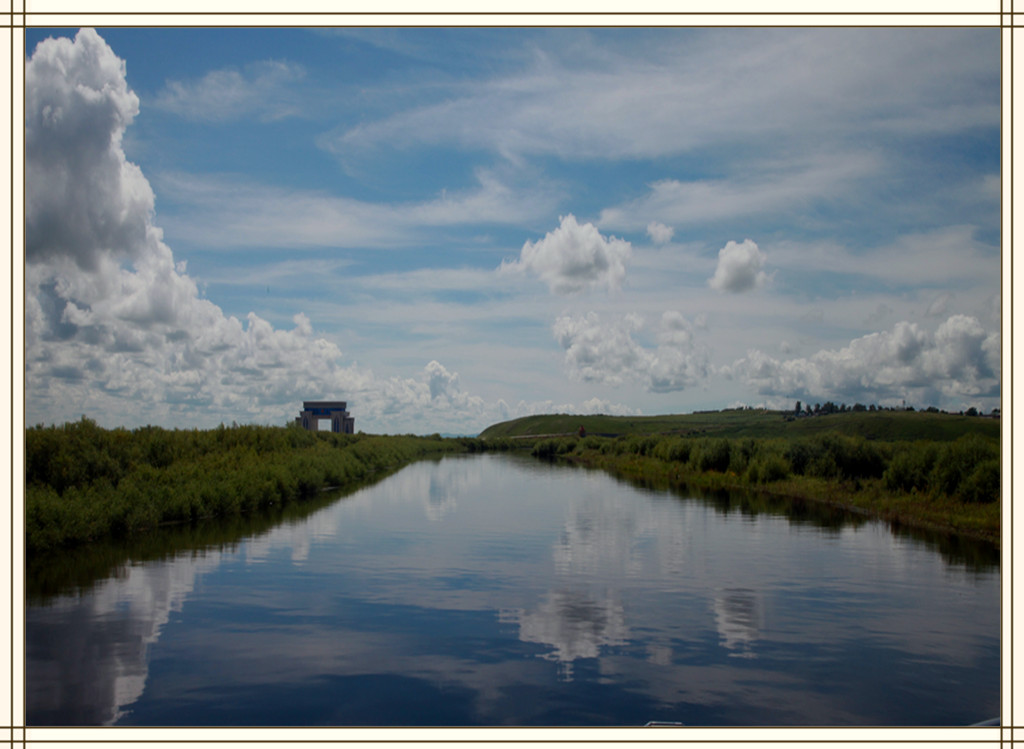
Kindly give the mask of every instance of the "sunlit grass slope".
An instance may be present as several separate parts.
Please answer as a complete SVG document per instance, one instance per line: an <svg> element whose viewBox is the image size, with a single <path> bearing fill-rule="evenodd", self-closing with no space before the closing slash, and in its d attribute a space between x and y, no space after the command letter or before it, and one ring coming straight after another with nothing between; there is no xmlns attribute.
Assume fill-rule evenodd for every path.
<svg viewBox="0 0 1024 749"><path fill-rule="evenodd" d="M690 435L703 434L720 437L808 437L833 432L872 440L893 441L931 440L951 441L971 432L998 440L1000 427L1000 420L984 417L909 411L853 411L787 420L791 412L737 409L721 411L675 415L643 416L573 415L563 414L530 416L492 425L479 435L486 439L576 433L581 425L588 434L611 436L635 434Z"/></svg>

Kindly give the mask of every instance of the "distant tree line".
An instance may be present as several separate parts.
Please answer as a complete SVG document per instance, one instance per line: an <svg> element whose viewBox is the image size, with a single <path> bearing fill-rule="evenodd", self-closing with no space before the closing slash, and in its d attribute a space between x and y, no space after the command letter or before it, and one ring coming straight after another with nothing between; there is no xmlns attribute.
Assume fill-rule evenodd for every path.
<svg viewBox="0 0 1024 749"><path fill-rule="evenodd" d="M826 415L830 414L852 412L879 412L886 411L890 412L905 411L912 412L916 410L913 406L885 407L873 404L865 405L861 403L856 403L849 407L844 402L838 405L831 401L827 401L823 404L817 403L812 407L809 403L805 405L798 400L792 413L796 416ZM981 415L977 408L973 406L964 411L957 412L962 415L977 416ZM922 410L928 413L950 413L933 406L928 406ZM992 417L998 417L1000 413L1000 408L994 408L991 412Z"/></svg>

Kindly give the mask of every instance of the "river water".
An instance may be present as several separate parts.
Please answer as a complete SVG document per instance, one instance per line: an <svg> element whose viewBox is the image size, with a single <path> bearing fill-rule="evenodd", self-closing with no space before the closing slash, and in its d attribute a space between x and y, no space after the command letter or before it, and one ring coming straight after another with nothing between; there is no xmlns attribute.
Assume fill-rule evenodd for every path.
<svg viewBox="0 0 1024 749"><path fill-rule="evenodd" d="M966 725L999 715L999 557L991 547L897 534L884 524L806 507L785 508L727 496L700 497L633 486L601 473L504 454L419 461L371 486L295 514L203 534L193 529L166 532L157 551L96 552L30 568L27 644L27 725L515 725L643 725L651 720L695 725Z"/></svg>

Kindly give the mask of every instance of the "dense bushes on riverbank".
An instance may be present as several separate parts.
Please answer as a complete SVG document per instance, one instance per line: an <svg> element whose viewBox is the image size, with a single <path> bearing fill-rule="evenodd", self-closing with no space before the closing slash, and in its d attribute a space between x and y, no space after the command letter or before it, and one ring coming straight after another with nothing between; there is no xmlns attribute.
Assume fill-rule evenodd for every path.
<svg viewBox="0 0 1024 749"><path fill-rule="evenodd" d="M221 427L211 430L169 430L153 427L105 430L84 417L78 423L26 429L26 541L30 550L51 549L107 536L123 536L164 523L185 522L208 516L242 514L263 506L294 501L314 494L324 487L342 485L429 454L465 450L458 441L408 436L371 436L310 432L294 427L243 426Z"/></svg>
<svg viewBox="0 0 1024 749"><path fill-rule="evenodd" d="M883 479L889 490L926 494L941 494L966 502L996 502L999 497L999 444L972 433L952 442L881 443L837 434L826 434L814 439L695 438L644 436L619 437L614 439L591 436L580 439L569 437L541 439L534 443L532 453L539 457L582 455L588 451L611 456L643 456L674 464L686 471L695 473L718 472L745 479L754 484L772 483L794 475L841 481Z"/></svg>
<svg viewBox="0 0 1024 749"><path fill-rule="evenodd" d="M294 427L236 426L205 430L169 430L153 427L105 430L84 418L77 423L26 429L26 531L29 550L53 549L108 536L124 536L165 523L186 522L209 516L240 515L267 505L291 502L311 495L328 486L343 485L430 454L491 451L530 447L537 457L566 457L620 474L711 487L754 488L776 494L855 506L880 517L972 532L998 539L1000 474L998 441L972 432L952 441L883 441L832 433L808 437L764 438L635 434L611 438L599 436L528 439L345 435L307 431Z"/></svg>
<svg viewBox="0 0 1024 749"><path fill-rule="evenodd" d="M610 438L596 436L547 438L535 441L531 452L538 457L561 457L634 478L646 478L711 487L750 487L785 495L842 504L902 522L955 529L997 540L999 533L1000 462L998 442L972 433L950 442L881 442L837 434L825 434L815 438L771 439L635 435Z"/></svg>

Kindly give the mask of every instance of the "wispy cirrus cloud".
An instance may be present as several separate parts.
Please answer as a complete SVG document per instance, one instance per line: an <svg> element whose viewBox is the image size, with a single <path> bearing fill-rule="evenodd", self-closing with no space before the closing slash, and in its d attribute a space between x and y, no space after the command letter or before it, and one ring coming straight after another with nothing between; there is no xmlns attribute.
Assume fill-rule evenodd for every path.
<svg viewBox="0 0 1024 749"><path fill-rule="evenodd" d="M871 247L856 249L834 242L810 242L780 241L771 247L773 265L795 270L831 273L887 281L894 285L928 287L951 284L968 287L982 285L991 287L998 274L998 266L992 263L999 255L999 248L977 238L977 227L965 225L954 225L900 235Z"/></svg>
<svg viewBox="0 0 1024 749"><path fill-rule="evenodd" d="M339 129L323 142L333 151L422 143L485 149L516 160L532 155L611 159L665 157L699 148L743 141L763 143L774 138L792 144L845 140L852 132L864 137L910 132L955 132L979 126L998 127L999 105L971 88L992 80L996 64L974 45L970 34L915 35L893 31L868 34L838 30L783 30L745 33L747 44L737 44L737 32L715 31L691 34L684 45L672 34L649 33L642 38L643 57L627 44L603 44L584 34L558 48L536 46L532 65L494 74L488 79L452 87L443 101L413 106L379 120ZM954 86L942 87L946 67ZM898 78L886 72L899 69Z"/></svg>
<svg viewBox="0 0 1024 749"><path fill-rule="evenodd" d="M255 116L266 121L303 115L303 97L297 95L293 88L305 78L306 72L302 65L284 60L268 60L250 63L241 68L232 68L210 71L201 78L189 81L169 81L150 104L154 107L191 120L213 122L224 122L243 117Z"/></svg>
<svg viewBox="0 0 1024 749"><path fill-rule="evenodd" d="M160 192L176 203L174 211L163 215L162 222L177 237L199 242L206 247L330 247L387 248L423 243L426 231L447 227L473 225L506 225L547 215L551 202L561 199L557 191L539 185L531 191L507 184L487 170L478 170L474 188L446 191L422 201L394 203L370 202L321 191L264 185L234 177L187 174L163 174L158 181Z"/></svg>
<svg viewBox="0 0 1024 749"><path fill-rule="evenodd" d="M619 205L607 207L600 214L597 224L607 229L642 230L654 222L666 222L678 226L718 222L741 217L746 218L787 211L799 211L841 200L870 179L879 177L884 165L874 153L834 153L817 156L807 156L789 160L742 164L742 171L724 178L683 180L672 178L651 182L645 194Z"/></svg>

